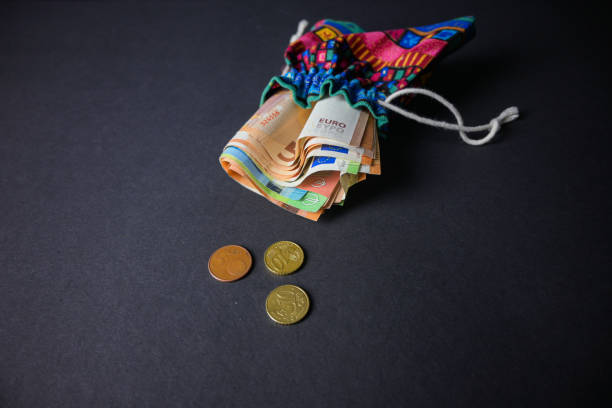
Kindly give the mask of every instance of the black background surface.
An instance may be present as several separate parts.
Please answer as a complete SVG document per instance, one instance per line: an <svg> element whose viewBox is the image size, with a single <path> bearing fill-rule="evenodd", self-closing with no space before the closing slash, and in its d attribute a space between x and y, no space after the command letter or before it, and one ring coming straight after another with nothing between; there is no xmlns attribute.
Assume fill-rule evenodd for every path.
<svg viewBox="0 0 612 408"><path fill-rule="evenodd" d="M610 223L610 78L602 56L610 50L609 29L602 13L582 2L573 6L436 0L428 2L295 2L214 4L3 4L0 16L0 407L170 406L310 406L409 407L590 406L610 383L611 344ZM509 105L520 106L522 118L504 128L498 141L481 149L464 145L455 133L428 128L393 116L393 133L382 145L383 173L353 188L343 208L333 208L317 224L287 213L232 181L217 163L223 145L257 108L261 91L283 65L282 54L300 17L312 22L325 17L354 21L368 31L428 24L463 15L476 15L477 37L438 66L428 86L456 103L468 124L484 123ZM293 327L276 326L266 315L263 302L271 288L284 283L296 283L308 291L314 304L306 320ZM254 269L242 280L228 285L212 280L207 270L207 258L218 246L242 244L254 254ZM277 278L265 271L262 251L275 240L294 240L304 247L308 259L298 274ZM447 112L418 98L410 108L431 117L448 118Z"/></svg>

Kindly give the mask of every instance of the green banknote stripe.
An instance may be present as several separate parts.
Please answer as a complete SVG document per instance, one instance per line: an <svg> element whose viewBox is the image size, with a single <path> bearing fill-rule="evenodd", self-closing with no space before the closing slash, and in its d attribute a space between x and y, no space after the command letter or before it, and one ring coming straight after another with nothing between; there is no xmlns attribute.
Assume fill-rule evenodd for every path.
<svg viewBox="0 0 612 408"><path fill-rule="evenodd" d="M228 157L237 163L253 182L257 184L260 189L266 192L270 196L275 199L302 210L310 212L316 212L324 205L327 200L327 197L310 191L307 192L301 200L293 200L283 196L271 190L262 183L255 177L253 175L249 168L237 157L228 152L224 152L220 157Z"/></svg>

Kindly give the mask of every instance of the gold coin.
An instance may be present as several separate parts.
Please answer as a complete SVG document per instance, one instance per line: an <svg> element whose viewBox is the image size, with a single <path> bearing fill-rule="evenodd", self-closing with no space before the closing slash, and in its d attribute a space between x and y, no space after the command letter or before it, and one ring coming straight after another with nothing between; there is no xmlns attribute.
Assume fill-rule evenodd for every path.
<svg viewBox="0 0 612 408"><path fill-rule="evenodd" d="M278 275L286 275L295 272L302 265L304 258L304 253L301 247L296 243L289 241L277 241L265 250L264 260L266 267L272 272Z"/></svg>
<svg viewBox="0 0 612 408"><path fill-rule="evenodd" d="M277 323L287 325L297 323L305 317L309 309L310 303L307 293L302 289L294 285L282 285L271 291L266 300L266 311L270 318Z"/></svg>
<svg viewBox="0 0 612 408"><path fill-rule="evenodd" d="M209 271L214 278L223 282L228 282L237 280L243 277L250 270L252 263L252 258L247 249L237 245L228 245L218 249L209 257L208 267Z"/></svg>

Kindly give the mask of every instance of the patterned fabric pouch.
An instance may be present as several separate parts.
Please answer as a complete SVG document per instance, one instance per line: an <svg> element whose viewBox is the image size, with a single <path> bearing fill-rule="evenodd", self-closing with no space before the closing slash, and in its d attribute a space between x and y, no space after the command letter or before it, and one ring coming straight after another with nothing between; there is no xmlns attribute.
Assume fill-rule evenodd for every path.
<svg viewBox="0 0 612 408"><path fill-rule="evenodd" d="M388 110L380 103L393 93L409 86L421 86L432 63L461 46L474 36L474 17L461 17L452 20L430 25L411 28L369 32L364 32L357 24L327 19L319 21L307 32L291 43L285 53L285 59L288 67L283 74L272 78L261 96L261 105L277 90L284 88L291 90L295 102L304 108L311 107L313 103L328 96L343 94L350 106L367 108L377 121L379 133L384 135L388 129Z"/></svg>

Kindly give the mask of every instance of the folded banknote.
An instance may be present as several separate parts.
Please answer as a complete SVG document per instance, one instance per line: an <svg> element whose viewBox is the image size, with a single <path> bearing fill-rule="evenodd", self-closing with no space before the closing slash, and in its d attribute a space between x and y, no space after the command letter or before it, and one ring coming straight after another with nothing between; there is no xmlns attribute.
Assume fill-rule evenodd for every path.
<svg viewBox="0 0 612 408"><path fill-rule="evenodd" d="M229 176L251 191L261 195L273 203L291 212L312 220L317 220L323 212L334 204L343 204L350 187L366 178L366 174L381 174L380 155L376 122L368 111L351 107L341 95L324 98L315 103L313 108L307 109L300 107L294 102L290 91L282 90L269 98L242 127L226 145L220 157L220 163Z"/></svg>

